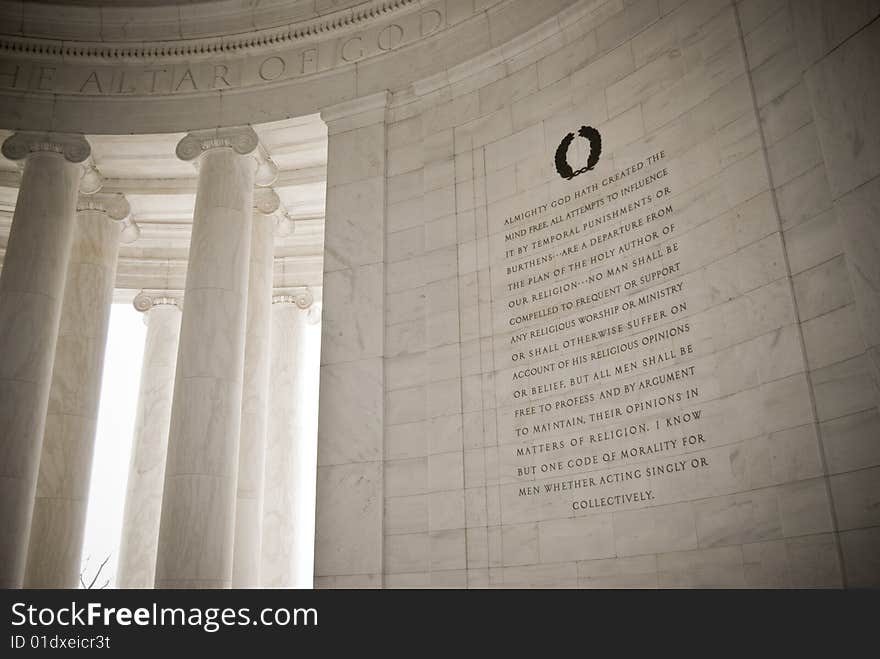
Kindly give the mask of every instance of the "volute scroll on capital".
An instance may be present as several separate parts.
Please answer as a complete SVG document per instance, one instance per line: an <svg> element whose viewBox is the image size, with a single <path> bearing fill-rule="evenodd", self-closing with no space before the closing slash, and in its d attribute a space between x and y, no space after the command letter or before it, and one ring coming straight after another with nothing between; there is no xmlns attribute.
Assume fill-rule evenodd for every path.
<svg viewBox="0 0 880 659"><path fill-rule="evenodd" d="M127 219L131 213L131 209L129 203L123 194L119 193L95 193L87 195L81 194L78 199L77 204L77 211L95 211L105 213L110 219L121 222Z"/></svg>
<svg viewBox="0 0 880 659"><path fill-rule="evenodd" d="M322 317L322 302L316 302L311 305L307 311L307 320L308 324L312 325L316 325L321 321Z"/></svg>
<svg viewBox="0 0 880 659"><path fill-rule="evenodd" d="M279 172L279 168L262 145L260 144L253 154L257 162L257 169L255 175L255 185L259 187L267 187L272 185L277 180Z"/></svg>
<svg viewBox="0 0 880 659"><path fill-rule="evenodd" d="M258 187L254 189L253 202L254 211L260 215L271 216L277 212L281 205L281 201L276 191L270 187Z"/></svg>
<svg viewBox="0 0 880 659"><path fill-rule="evenodd" d="M37 152L48 152L60 154L68 161L72 163L82 163L91 155L91 149L89 143L82 134L61 133L46 131L17 131L3 142L2 149L3 156L14 161L26 158L29 154Z"/></svg>
<svg viewBox="0 0 880 659"><path fill-rule="evenodd" d="M101 190L104 183L103 178L100 172L97 168L92 157L88 157L82 164L83 170L80 180L80 185L79 190L80 194L91 195L95 194Z"/></svg>
<svg viewBox="0 0 880 659"><path fill-rule="evenodd" d="M140 227L131 215L121 221L123 225L120 236L120 241L125 244L131 244L138 240L141 234L141 230Z"/></svg>
<svg viewBox="0 0 880 659"><path fill-rule="evenodd" d="M286 212L275 214L275 230L274 232L277 237L285 238L293 235L296 231L296 221Z"/></svg>
<svg viewBox="0 0 880 659"><path fill-rule="evenodd" d="M299 309L306 310L310 308L314 301L314 296L308 288L299 290L292 290L275 293L272 299L272 304L295 304Z"/></svg>
<svg viewBox="0 0 880 659"><path fill-rule="evenodd" d="M240 155L250 155L257 149L259 142L258 136L251 126L240 126L241 127L207 129L191 131L178 142L176 149L176 156L182 160L187 161L196 159L203 153L213 148L231 148Z"/></svg>
<svg viewBox="0 0 880 659"><path fill-rule="evenodd" d="M182 298L179 294L175 294L165 291L145 291L141 290L134 298L132 303L135 309L140 312L145 313L155 307L164 305L177 307L182 310Z"/></svg>

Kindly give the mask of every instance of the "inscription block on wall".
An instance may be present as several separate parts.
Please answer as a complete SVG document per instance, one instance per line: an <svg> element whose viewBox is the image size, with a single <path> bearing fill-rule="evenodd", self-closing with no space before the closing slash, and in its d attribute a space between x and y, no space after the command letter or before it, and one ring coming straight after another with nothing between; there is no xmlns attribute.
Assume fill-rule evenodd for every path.
<svg viewBox="0 0 880 659"><path fill-rule="evenodd" d="M496 380L502 467L513 479L501 492L507 520L530 521L549 515L585 515L606 509L669 502L684 488L696 494L701 482L730 477L729 456L710 435L706 424L721 413L709 404L717 397L712 378L711 341L706 325L692 318L701 309L700 283L684 275L683 259L697 260L699 247L680 244L681 221L676 218L665 155L661 149L608 175L584 176L573 180L582 185L548 202L508 216L490 240L496 354L502 367Z"/></svg>
<svg viewBox="0 0 880 659"><path fill-rule="evenodd" d="M807 518L823 517L828 504L817 477L820 469L796 321L781 240L759 189L767 181L759 159L750 157L731 167L699 167L701 154L715 148L698 145L689 152L655 137L618 146L589 125L560 136L554 155L547 143L548 174L520 192L488 204L488 268L491 291L494 423L497 462L501 557L505 585L568 584L565 567L581 561L638 556L677 556L676 552L726 547L784 537L796 527L797 507L806 501Z"/></svg>

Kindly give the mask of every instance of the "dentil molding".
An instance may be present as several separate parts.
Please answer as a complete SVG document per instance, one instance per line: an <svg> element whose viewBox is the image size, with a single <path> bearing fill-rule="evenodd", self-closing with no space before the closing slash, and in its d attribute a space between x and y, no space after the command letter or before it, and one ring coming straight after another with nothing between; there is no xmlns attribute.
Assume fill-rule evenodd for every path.
<svg viewBox="0 0 880 659"><path fill-rule="evenodd" d="M266 86L352 66L361 61L413 45L472 19L486 23L485 16L492 9L521 4L534 0L491 0L476 4L463 0L370 0L330 13L269 28L255 28L252 21L244 21L237 27L227 25L228 32L206 38L189 38L175 29L156 30L156 40L124 40L127 31L142 29L150 14L132 13L117 40L80 39L76 21L60 22L52 28L52 13L45 13L36 21L20 20L20 35L0 34L0 90L36 95L55 94L95 97L158 96L200 94ZM82 8L64 6L58 17ZM0 23L4 18L3 7L9 0L0 0ZM201 11L209 18L213 7L206 4ZM99 26L97 36L104 36ZM45 37L64 34L62 38Z"/></svg>
<svg viewBox="0 0 880 659"><path fill-rule="evenodd" d="M62 57L68 60L134 62L142 62L161 58L166 60L208 58L226 54L244 54L279 48L289 44L327 39L362 27L383 18L393 18L398 14L423 6L423 0L369 0L318 17L302 19L302 3L286 2L289 13L285 13L285 4L276 3L276 25L254 29L253 12L240 12L238 16L226 13L224 35L199 37L198 15L192 17L187 39L181 26L174 30L169 19L151 21L152 12L137 12L131 9L116 8L122 24L128 24L129 30L147 30L152 25L166 34L180 35L177 39L125 39L125 29L117 31L114 38L105 40L89 38L97 29L103 34L101 23L106 20L104 7L93 8L64 6L64 11L56 11L57 19L50 10L22 22L22 35L0 35L0 52L41 56ZM200 7L200 14L209 20L224 3L217 2ZM4 0L0 4L0 16L15 16L15 11L10 5L21 5ZM61 34L70 35L64 40L35 34L50 35ZM70 21L71 12L80 14L79 21ZM75 31L77 24L80 28L80 36Z"/></svg>

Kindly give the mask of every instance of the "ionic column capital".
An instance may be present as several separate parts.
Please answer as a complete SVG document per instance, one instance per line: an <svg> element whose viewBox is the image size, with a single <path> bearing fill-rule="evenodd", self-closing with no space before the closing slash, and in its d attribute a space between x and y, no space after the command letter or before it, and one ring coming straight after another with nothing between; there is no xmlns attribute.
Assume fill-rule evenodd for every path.
<svg viewBox="0 0 880 659"><path fill-rule="evenodd" d="M140 227L130 214L128 217L122 220L122 228L120 236L121 243L130 244L138 240L141 233Z"/></svg>
<svg viewBox="0 0 880 659"><path fill-rule="evenodd" d="M80 194L91 195L100 191L104 183L102 175L95 165L93 157L89 156L83 163L83 172L81 177L79 190Z"/></svg>
<svg viewBox="0 0 880 659"><path fill-rule="evenodd" d="M280 198L275 190L270 187L259 187L254 190L253 201L254 210L256 214L267 216L272 216L279 210L281 203Z"/></svg>
<svg viewBox="0 0 880 659"><path fill-rule="evenodd" d="M262 187L267 187L272 185L276 181L279 171L278 167L261 143L259 144L254 155L257 162L257 170L255 174L255 185Z"/></svg>
<svg viewBox="0 0 880 659"><path fill-rule="evenodd" d="M286 212L275 214L276 221L275 224L275 235L282 238L292 236L296 230L296 221Z"/></svg>
<svg viewBox="0 0 880 659"><path fill-rule="evenodd" d="M239 126L241 127L221 128L192 131L182 138L175 149L177 157L185 161L194 160L210 149L217 148L231 148L240 155L246 155L251 154L257 149L259 142L258 136L251 126Z"/></svg>
<svg viewBox="0 0 880 659"><path fill-rule="evenodd" d="M306 322L311 325L314 325L321 321L322 306L320 301L316 301L312 292L307 288L294 288L281 291L276 291L272 299L273 305L289 305L294 306L306 314Z"/></svg>
<svg viewBox="0 0 880 659"><path fill-rule="evenodd" d="M60 154L68 161L72 163L82 163L89 157L91 152L89 142L80 134L75 134L40 131L18 131L6 139L2 146L2 155L13 161L25 159L29 154L37 152L48 152Z"/></svg>
<svg viewBox="0 0 880 659"><path fill-rule="evenodd" d="M254 205L255 217L263 217L266 219L274 218L274 234L279 237L287 237L294 233L295 229L295 223L286 210L281 202L280 198L274 188L268 187L257 187L254 191Z"/></svg>
<svg viewBox="0 0 880 659"><path fill-rule="evenodd" d="M106 214L111 220L122 221L129 217L131 211L129 203L122 193L96 193L88 195L80 195L77 204L77 212L90 211L94 211Z"/></svg>
<svg viewBox="0 0 880 659"><path fill-rule="evenodd" d="M312 304L307 311L307 321L310 325L314 325L318 324L321 320L322 316L322 303L319 301Z"/></svg>
<svg viewBox="0 0 880 659"><path fill-rule="evenodd" d="M133 306L138 311L144 313L155 307L162 306L171 306L182 310L183 298L181 291L148 291L142 290L133 298Z"/></svg>
<svg viewBox="0 0 880 659"><path fill-rule="evenodd" d="M305 310L309 309L314 301L314 297L311 291L307 288L295 288L276 291L273 295L272 304L291 304L295 305L299 308Z"/></svg>

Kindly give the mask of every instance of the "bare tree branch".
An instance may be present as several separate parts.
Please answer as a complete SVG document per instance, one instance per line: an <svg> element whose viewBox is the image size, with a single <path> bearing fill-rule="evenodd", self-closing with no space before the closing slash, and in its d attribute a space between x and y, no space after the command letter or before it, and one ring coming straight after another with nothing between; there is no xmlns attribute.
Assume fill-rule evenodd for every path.
<svg viewBox="0 0 880 659"><path fill-rule="evenodd" d="M106 564L109 561L110 555L109 553L101 564L95 574L88 587L86 588L92 589L97 580Z"/></svg>
<svg viewBox="0 0 880 659"><path fill-rule="evenodd" d="M90 558L89 554L85 559L84 563L83 563L79 577L80 583L83 589L87 589L88 588L85 583L83 578L85 573L87 570Z"/></svg>

